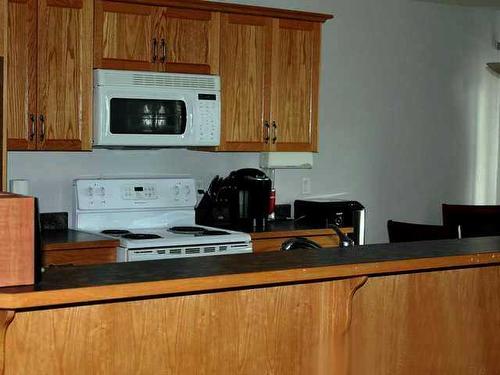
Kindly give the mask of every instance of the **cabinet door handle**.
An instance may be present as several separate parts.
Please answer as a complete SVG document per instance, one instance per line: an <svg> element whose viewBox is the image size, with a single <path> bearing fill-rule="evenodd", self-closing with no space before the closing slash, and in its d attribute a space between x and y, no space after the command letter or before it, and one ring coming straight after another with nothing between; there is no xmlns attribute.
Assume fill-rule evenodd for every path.
<svg viewBox="0 0 500 375"><path fill-rule="evenodd" d="M162 38L161 41L161 45L162 55L160 59L161 63L166 63L167 57L166 44L165 39Z"/></svg>
<svg viewBox="0 0 500 375"><path fill-rule="evenodd" d="M158 57L157 52L157 47L158 43L156 38L153 38L152 41L152 62L155 63Z"/></svg>
<svg viewBox="0 0 500 375"><path fill-rule="evenodd" d="M39 117L40 125L41 123L40 137L40 141L44 141L45 135L45 117L42 113Z"/></svg>
<svg viewBox="0 0 500 375"><path fill-rule="evenodd" d="M277 127L277 125L275 121L273 121L272 124L273 130L273 134L272 143L275 144L278 138Z"/></svg>
<svg viewBox="0 0 500 375"><path fill-rule="evenodd" d="M31 124L29 132L29 140L32 141L33 141L35 136L36 130L36 118L35 114L29 114L29 118L31 122Z"/></svg>
<svg viewBox="0 0 500 375"><path fill-rule="evenodd" d="M268 121L265 121L264 124L264 141L267 145L269 143L270 137L270 126Z"/></svg>

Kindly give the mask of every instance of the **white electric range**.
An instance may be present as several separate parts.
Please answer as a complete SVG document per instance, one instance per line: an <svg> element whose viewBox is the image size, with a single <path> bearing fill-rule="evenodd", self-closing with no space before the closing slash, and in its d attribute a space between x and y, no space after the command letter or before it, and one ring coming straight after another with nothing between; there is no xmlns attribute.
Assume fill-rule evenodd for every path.
<svg viewBox="0 0 500 375"><path fill-rule="evenodd" d="M101 234L119 239L120 243L117 253L117 261L122 262L204 256L252 252L251 237L246 233L195 225L195 212L196 198L195 181L191 178L143 178L139 179L107 178L104 179L79 179L74 181L74 227L79 230Z"/></svg>

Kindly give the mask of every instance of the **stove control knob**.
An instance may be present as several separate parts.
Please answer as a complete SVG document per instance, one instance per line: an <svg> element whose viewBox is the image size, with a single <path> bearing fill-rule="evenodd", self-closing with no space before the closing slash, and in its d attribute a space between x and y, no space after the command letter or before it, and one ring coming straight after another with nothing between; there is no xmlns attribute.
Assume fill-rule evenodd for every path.
<svg viewBox="0 0 500 375"><path fill-rule="evenodd" d="M189 196L191 192L191 189L189 185L185 185L184 189L186 197L187 196Z"/></svg>
<svg viewBox="0 0 500 375"><path fill-rule="evenodd" d="M101 186L98 190L99 195L101 196L105 196L105 188Z"/></svg>
<svg viewBox="0 0 500 375"><path fill-rule="evenodd" d="M175 185L173 189L175 195L178 196L180 193L180 187L179 185Z"/></svg>
<svg viewBox="0 0 500 375"><path fill-rule="evenodd" d="M87 190L88 195L89 197L93 197L94 193L94 191L93 187L89 187Z"/></svg>

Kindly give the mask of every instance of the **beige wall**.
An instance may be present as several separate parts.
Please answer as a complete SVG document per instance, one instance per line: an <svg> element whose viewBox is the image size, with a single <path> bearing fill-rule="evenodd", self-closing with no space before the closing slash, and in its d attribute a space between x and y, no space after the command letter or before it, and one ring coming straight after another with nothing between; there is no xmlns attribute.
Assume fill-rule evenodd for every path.
<svg viewBox="0 0 500 375"><path fill-rule="evenodd" d="M311 177L313 194L330 194L345 193L344 197L359 200L368 207L368 242L386 241L385 223L388 218L418 222L439 223L441 202L496 202L498 146L498 79L485 70L485 63L499 55L491 46L497 13L493 10L469 8L408 0L383 0L377 1L355 0L254 0L234 2L322 12L335 14L335 19L326 23L324 27L320 111L320 153L316 155L314 169L303 171L277 171L277 196L279 202L289 202L300 196L302 176ZM71 210L71 181L77 176L125 174L167 174L189 173L195 176L204 184L216 174L227 174L231 169L258 165L258 154L213 154L182 150L138 151L113 151L99 150L92 153L11 153L9 178L30 178L34 194L39 196L42 211Z"/></svg>

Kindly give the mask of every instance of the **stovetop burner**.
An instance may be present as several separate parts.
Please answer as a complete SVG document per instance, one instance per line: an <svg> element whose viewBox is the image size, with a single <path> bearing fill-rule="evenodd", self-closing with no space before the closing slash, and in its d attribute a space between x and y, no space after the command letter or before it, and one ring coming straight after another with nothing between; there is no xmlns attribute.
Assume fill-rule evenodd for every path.
<svg viewBox="0 0 500 375"><path fill-rule="evenodd" d="M136 240L141 240L154 239L163 238L160 236L155 234L151 234L145 233L144 234L140 233L130 233L128 234L122 235L122 238Z"/></svg>
<svg viewBox="0 0 500 375"><path fill-rule="evenodd" d="M194 226L175 226L170 228L169 227L169 231L173 233L182 234L197 234L205 232L205 228Z"/></svg>
<svg viewBox="0 0 500 375"><path fill-rule="evenodd" d="M225 231L219 230L206 229L206 228L195 226L177 226L169 228L169 231L176 234L191 234L195 236L200 236L221 235L229 235L230 233Z"/></svg>
<svg viewBox="0 0 500 375"><path fill-rule="evenodd" d="M220 230L209 230L205 229L204 231L200 233L196 233L195 236L203 236L220 235L229 235L230 233Z"/></svg>
<svg viewBox="0 0 500 375"><path fill-rule="evenodd" d="M111 229L107 230L105 230L101 231L102 234L113 235L117 236L121 236L126 234L130 234L131 232L127 230Z"/></svg>

